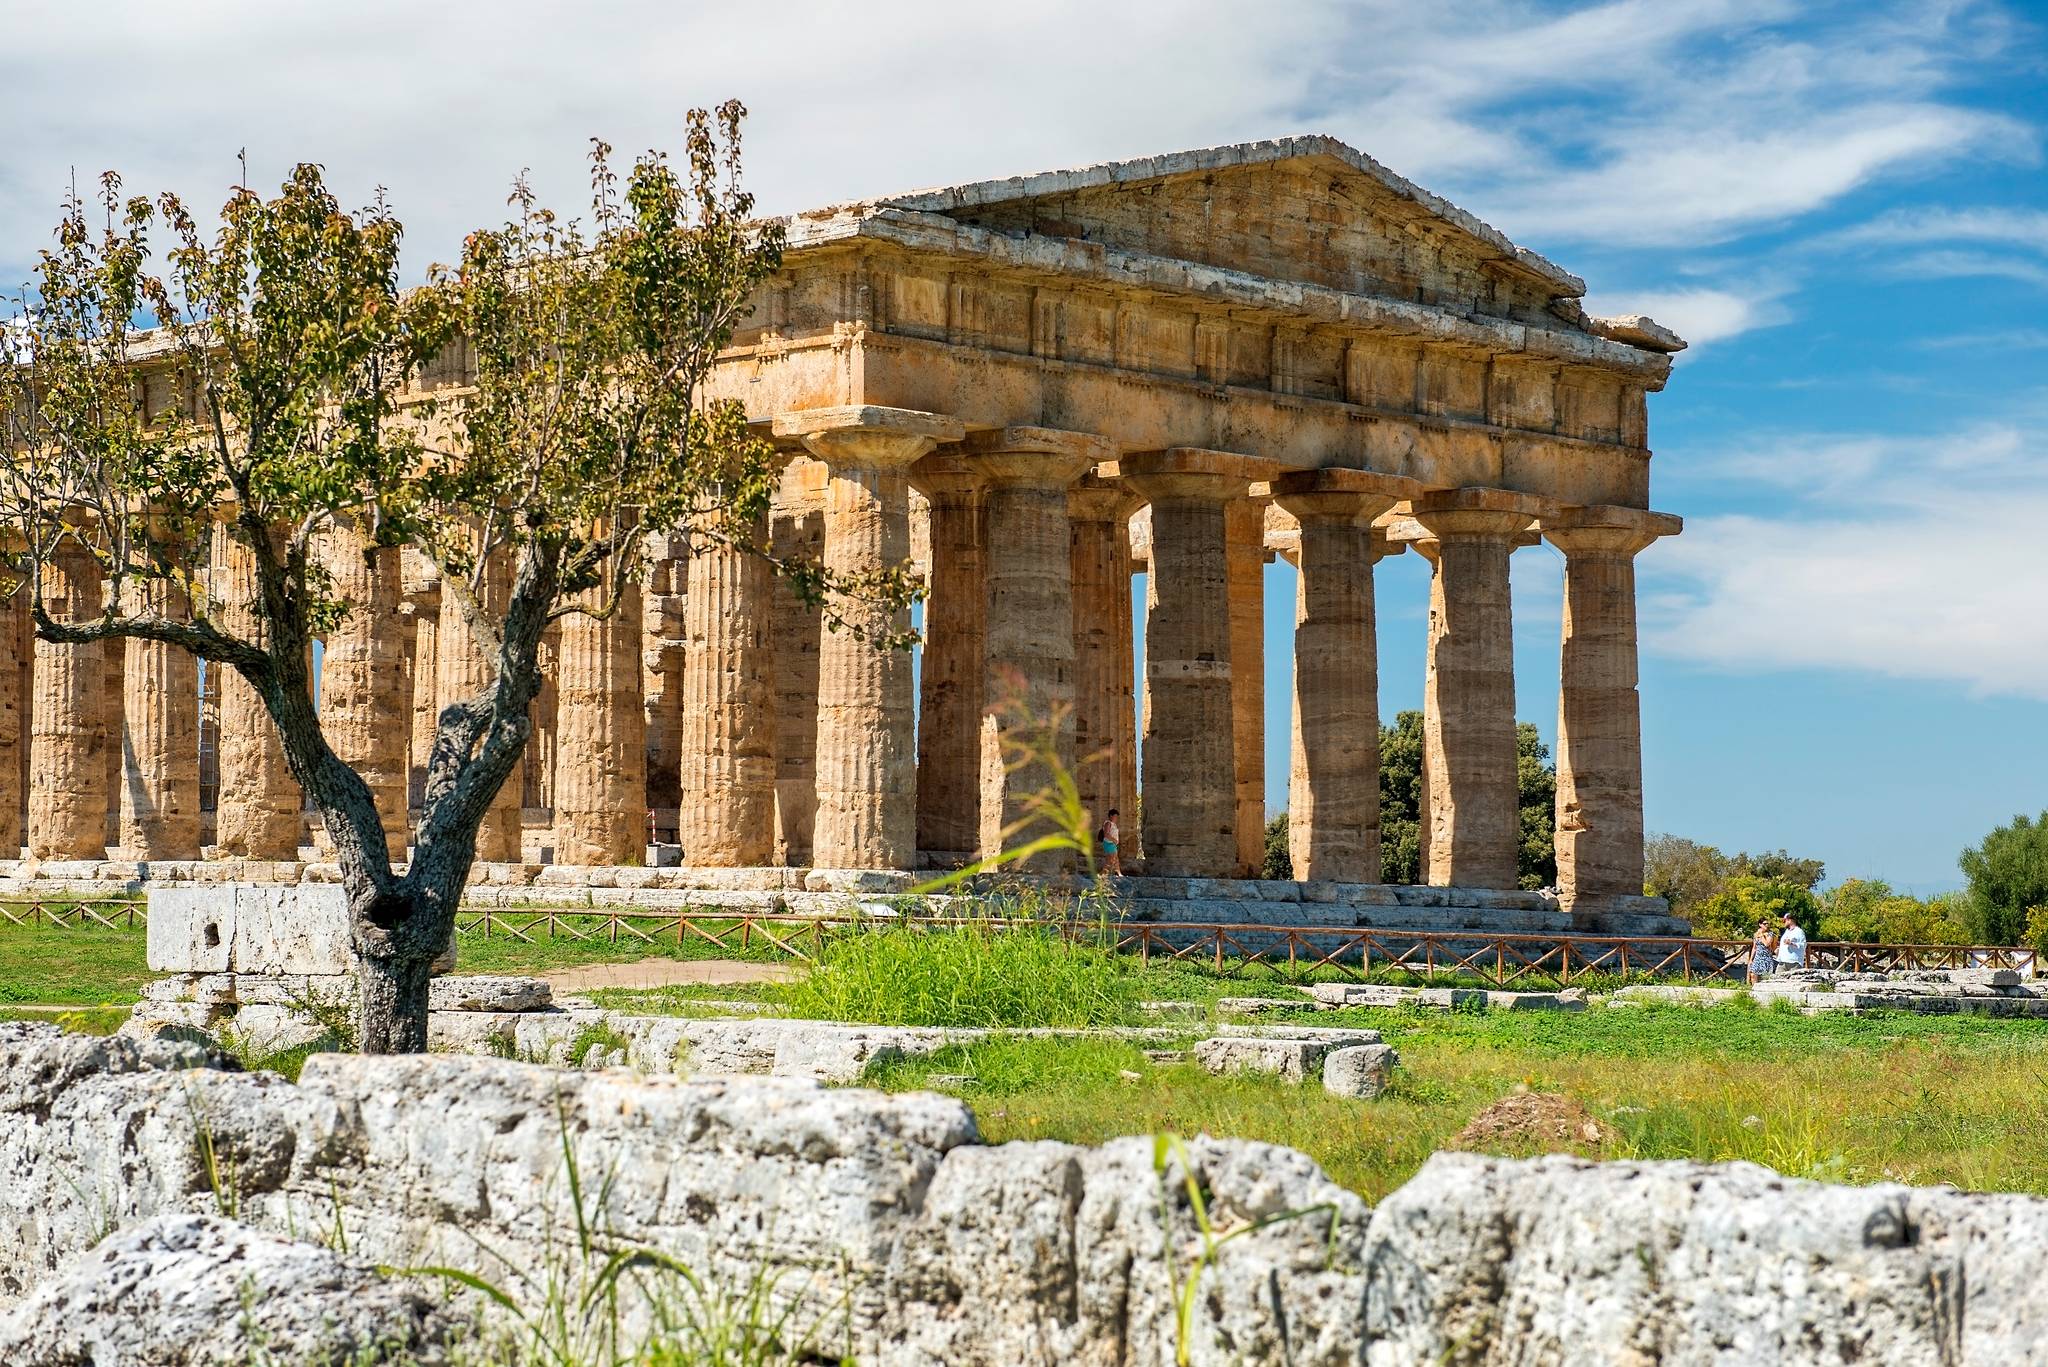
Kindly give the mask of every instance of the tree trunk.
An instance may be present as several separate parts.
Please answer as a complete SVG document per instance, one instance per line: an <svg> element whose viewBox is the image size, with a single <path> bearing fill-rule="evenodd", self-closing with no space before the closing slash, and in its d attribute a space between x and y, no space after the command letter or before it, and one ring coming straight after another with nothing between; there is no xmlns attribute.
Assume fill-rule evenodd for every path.
<svg viewBox="0 0 2048 1367"><path fill-rule="evenodd" d="M424 1053L427 1049L427 1024L431 955L427 959L387 957L364 958L359 976L358 1050L364 1054Z"/></svg>

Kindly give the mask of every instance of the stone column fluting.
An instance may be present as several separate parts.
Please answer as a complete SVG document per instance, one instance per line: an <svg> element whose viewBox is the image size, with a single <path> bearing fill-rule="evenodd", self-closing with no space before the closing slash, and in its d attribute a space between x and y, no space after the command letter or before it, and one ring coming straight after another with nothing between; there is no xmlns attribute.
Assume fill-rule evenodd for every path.
<svg viewBox="0 0 2048 1367"><path fill-rule="evenodd" d="M455 587L444 582L437 640L437 693L442 707L470 700L488 689L498 679L497 661L471 625ZM514 863L522 856L522 787L520 767L516 765L493 800L478 831L475 858L481 862ZM502 549L492 555L481 578L478 605L488 618L501 621L510 596L512 569L510 552Z"/></svg>
<svg viewBox="0 0 2048 1367"><path fill-rule="evenodd" d="M820 642L815 814L811 863L820 868L909 869L916 860L914 689L909 651L890 647L883 638L909 631L908 609L891 610L868 596L834 596L841 625L825 629ZM939 443L960 441L965 430L956 419L923 412L865 405L781 414L774 419L775 436L798 438L830 471L824 506L823 566L841 581L882 574L909 556L908 467Z"/></svg>
<svg viewBox="0 0 2048 1367"><path fill-rule="evenodd" d="M440 702L437 685L437 670L440 587L439 574L425 557L409 550L403 556L405 601L402 610L411 618L410 641L410 702L407 799L409 810L422 805L426 774L438 725Z"/></svg>
<svg viewBox="0 0 2048 1367"><path fill-rule="evenodd" d="M1043 815L1033 813L1033 800L1055 798L1058 772L1072 773L1075 753L1072 552L1068 510L1068 487L1096 464L1115 455L1115 446L1099 436L1031 427L1014 427L970 436L965 446L968 461L987 478L985 522L986 633L979 748L979 853L984 859L1056 832ZM1068 856L1047 849L1020 865L1033 872L1053 872L1071 862Z"/></svg>
<svg viewBox="0 0 2048 1367"><path fill-rule="evenodd" d="M1096 829L1113 809L1120 811L1123 829L1135 831L1136 725L1135 721L1132 598L1133 563L1127 523L1139 499L1119 481L1087 474L1069 491L1074 669L1074 775L1079 801Z"/></svg>
<svg viewBox="0 0 2048 1367"><path fill-rule="evenodd" d="M287 764L280 735L262 699L236 669L218 665L221 671L216 848L220 856L259 860L290 861L298 859L302 826L303 795ZM224 631L261 646L268 635L256 607L258 593L255 554L234 525L222 522L215 527L211 584L216 615Z"/></svg>
<svg viewBox="0 0 2048 1367"><path fill-rule="evenodd" d="M971 858L980 844L980 737L986 652L987 593L984 549L986 545L982 473L951 449L926 456L912 468L911 480L929 501L932 565L923 612L917 776L917 846L950 862Z"/></svg>
<svg viewBox="0 0 2048 1367"><path fill-rule="evenodd" d="M354 528L335 526L322 539L321 550L335 596L348 605L345 617L326 635L321 656L319 706L322 728L334 755L355 770L367 786L384 829L387 854L394 861L403 861L409 842L409 754L413 720L411 698L405 686L405 626L399 614L404 593L402 555L398 547L375 547Z"/></svg>
<svg viewBox="0 0 2048 1367"><path fill-rule="evenodd" d="M1293 725L1289 791L1289 849L1294 879L1359 883L1381 882L1380 775L1377 650L1373 566L1382 555L1400 550L1371 528L1372 520L1396 503L1421 492L1413 480L1358 470L1332 468L1286 474L1272 482L1274 501L1300 523L1293 686Z"/></svg>
<svg viewBox="0 0 2048 1367"><path fill-rule="evenodd" d="M201 822L199 806L199 677L197 658L181 646L131 637L122 643L125 659L123 678L124 707L120 732L123 760L120 800L119 846L130 861L197 860L201 852ZM189 620L189 601L183 589L162 581L133 586L130 591L142 595L144 612L160 611L173 620Z"/></svg>
<svg viewBox="0 0 2048 1367"><path fill-rule="evenodd" d="M1557 745L1556 851L1560 900L1568 911L1590 915L1615 896L1641 896L1644 884L1642 763L1638 683L1634 557L1660 536L1677 534L1683 526L1677 517L1630 508L1589 507L1544 520L1543 535L1565 555L1559 722Z"/></svg>
<svg viewBox="0 0 2048 1367"><path fill-rule="evenodd" d="M642 595L642 676L645 794L641 804L649 819L648 841L666 843L678 838L686 635L687 546L682 532L651 532L648 539L648 572Z"/></svg>
<svg viewBox="0 0 2048 1367"><path fill-rule="evenodd" d="M1555 511L1555 505L1538 497L1498 489L1466 488L1427 494L1412 503L1416 519L1437 541L1437 564L1433 582L1425 712L1425 761L1428 765L1429 835L1428 884L1507 890L1517 887L1520 829L1509 558L1535 518Z"/></svg>
<svg viewBox="0 0 2048 1367"><path fill-rule="evenodd" d="M1121 476L1150 506L1150 557L1145 657L1147 701L1143 750L1143 836L1146 874L1157 876L1229 877L1238 869L1236 757L1233 724L1232 649L1226 507L1270 468L1263 462L1241 455L1187 447L1131 454L1119 462Z"/></svg>
<svg viewBox="0 0 2048 1367"><path fill-rule="evenodd" d="M765 557L769 532L766 517L733 532L740 545L712 533L724 523L714 515L704 515L693 528L684 609L685 624L679 826L683 863L695 867L758 867L772 863L775 843L776 767L772 621L774 609L773 571Z"/></svg>
<svg viewBox="0 0 2048 1367"><path fill-rule="evenodd" d="M30 792L27 845L31 857L59 860L102 859L107 854L108 797L103 642L63 645L38 638L35 643ZM88 550L66 539L43 564L41 590L46 611L53 620L71 625L93 621L102 613L103 592L100 568Z"/></svg>
<svg viewBox="0 0 2048 1367"><path fill-rule="evenodd" d="M1232 726L1235 752L1237 876L1250 879L1262 877L1266 815L1264 617L1265 499L1244 497L1227 504L1228 588L1232 642Z"/></svg>
<svg viewBox="0 0 2048 1367"><path fill-rule="evenodd" d="M773 635L776 772L776 813L775 860L786 865L803 866L810 862L816 795L816 758L819 657L822 632L822 608L799 595L788 576L778 574L774 580L772 628ZM770 517L771 550L781 564L822 563L824 502L829 472L822 462L798 456L785 467Z"/></svg>
<svg viewBox="0 0 2048 1367"><path fill-rule="evenodd" d="M24 845L26 793L26 743L29 739L27 693L23 686L25 659L32 671L33 636L26 585L16 586L13 580L0 576L0 627L0 859L18 858Z"/></svg>
<svg viewBox="0 0 2048 1367"><path fill-rule="evenodd" d="M628 583L608 617L576 612L560 619L556 707L556 741L552 782L555 862L570 865L625 865L642 863L648 837L646 814L646 715L643 693L644 596L641 585ZM581 601L601 613L607 602L604 589L591 589Z"/></svg>

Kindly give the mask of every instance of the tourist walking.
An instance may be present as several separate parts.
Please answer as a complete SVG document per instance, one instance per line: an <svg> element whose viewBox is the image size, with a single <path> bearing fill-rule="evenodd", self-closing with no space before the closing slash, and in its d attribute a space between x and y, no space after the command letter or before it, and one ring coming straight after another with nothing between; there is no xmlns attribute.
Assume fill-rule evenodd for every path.
<svg viewBox="0 0 2048 1367"><path fill-rule="evenodd" d="M1770 976L1774 969L1774 962L1777 949L1777 936L1768 918L1757 923L1751 942L1747 976L1750 985Z"/></svg>
<svg viewBox="0 0 2048 1367"><path fill-rule="evenodd" d="M1807 938L1804 931L1791 914L1787 913L1782 918L1775 959L1779 972L1805 968L1807 959Z"/></svg>
<svg viewBox="0 0 2048 1367"><path fill-rule="evenodd" d="M1097 833L1103 855L1103 872L1109 876L1122 876L1119 848L1120 839L1119 818L1120 812L1112 808Z"/></svg>

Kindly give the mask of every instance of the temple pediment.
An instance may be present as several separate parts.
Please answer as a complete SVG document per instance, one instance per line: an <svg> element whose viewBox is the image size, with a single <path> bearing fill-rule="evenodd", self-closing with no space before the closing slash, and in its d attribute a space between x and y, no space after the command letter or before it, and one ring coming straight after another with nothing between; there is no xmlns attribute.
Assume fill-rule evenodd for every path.
<svg viewBox="0 0 2048 1367"><path fill-rule="evenodd" d="M1443 199L1397 176L1357 150L1328 137L1301 137L1186 152L890 196L806 218L894 212L940 218L1014 238L1049 238L1235 272L1243 275L1442 307L1473 314L1602 333L1572 302L1584 293L1585 282Z"/></svg>

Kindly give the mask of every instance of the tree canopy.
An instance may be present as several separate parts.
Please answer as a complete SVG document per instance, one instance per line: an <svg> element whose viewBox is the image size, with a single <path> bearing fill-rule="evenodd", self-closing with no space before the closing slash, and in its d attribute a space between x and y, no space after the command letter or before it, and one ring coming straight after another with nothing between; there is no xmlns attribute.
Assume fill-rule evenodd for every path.
<svg viewBox="0 0 2048 1367"><path fill-rule="evenodd" d="M1958 865L1968 881L1967 918L1973 939L1980 943L2017 944L2027 929L2030 910L2048 907L2048 811L2035 820L2023 814L1986 835L1979 844L1960 853Z"/></svg>

